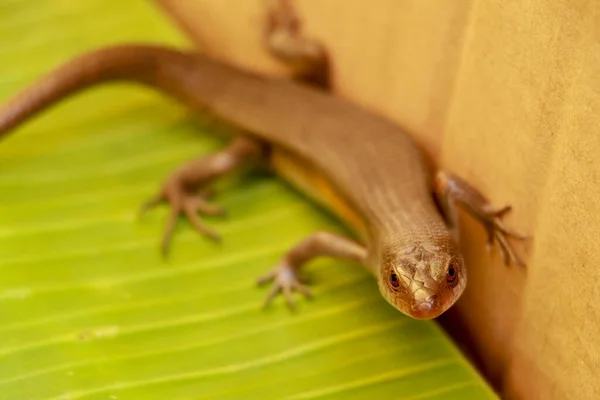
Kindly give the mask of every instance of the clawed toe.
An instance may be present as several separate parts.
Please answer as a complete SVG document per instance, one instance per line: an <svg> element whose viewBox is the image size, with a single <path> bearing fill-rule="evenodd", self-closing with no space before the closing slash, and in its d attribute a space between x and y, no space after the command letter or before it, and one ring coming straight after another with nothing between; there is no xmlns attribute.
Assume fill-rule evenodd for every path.
<svg viewBox="0 0 600 400"><path fill-rule="evenodd" d="M142 203L138 210L138 216L141 217L145 214L150 210L161 204L165 201L165 197L163 193L161 193L147 200L146 202Z"/></svg>
<svg viewBox="0 0 600 400"><path fill-rule="evenodd" d="M217 232L210 228L205 225L197 214L198 209L189 204L183 205L183 212L188 220L196 230L200 234L215 241L220 241L220 236Z"/></svg>
<svg viewBox="0 0 600 400"><path fill-rule="evenodd" d="M205 197L201 195L198 195L190 199L190 206L194 211L195 213L199 213L210 216L222 216L226 215L226 211L223 207L207 202Z"/></svg>
<svg viewBox="0 0 600 400"><path fill-rule="evenodd" d="M497 241L501 250L504 264L509 265L512 263L518 266L525 266L525 264L517 255L512 245L508 242L508 237L517 240L525 240L530 237L508 229L502 222L501 218L511 210L511 206L506 206L501 209L488 214L488 220L484 221L488 234L488 239L486 243L486 249L489 253L495 240Z"/></svg>

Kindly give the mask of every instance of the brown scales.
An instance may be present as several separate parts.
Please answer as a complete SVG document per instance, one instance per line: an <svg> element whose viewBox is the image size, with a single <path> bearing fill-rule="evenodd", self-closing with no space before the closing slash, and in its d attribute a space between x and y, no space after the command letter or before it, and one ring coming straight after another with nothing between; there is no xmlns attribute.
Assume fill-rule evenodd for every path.
<svg viewBox="0 0 600 400"><path fill-rule="evenodd" d="M144 205L143 210L165 202L171 206L171 213L165 229L162 248L166 255L176 221L182 213L200 234L219 239L218 234L204 224L197 214L220 214L225 211L208 201L207 184L245 165L268 165L277 173L328 206L355 229L361 242L327 232L318 232L302 241L284 256L274 270L260 279L260 283L274 282L267 304L281 291L293 306L292 292L297 291L309 296L310 290L298 281L298 270L314 257L329 256L361 263L375 275L384 298L407 315L423 319L437 317L458 300L466 283L466 271L454 237L456 230L455 205L463 207L482 223L488 233L488 246L495 241L499 243L506 263L522 264L507 239L525 237L507 229L500 221L510 207L497 210L473 187L453 175L438 172L433 188L420 150L414 141L392 122L315 87L326 86L330 72L327 52L319 42L302 37L299 21L289 0L279 0L269 14L264 37L266 46L278 58L293 67L299 79L310 82L313 86L250 74L201 55L158 46L136 44L108 47L81 56L56 69L8 102L0 112L0 139L32 117L67 97L95 85L115 81L137 82L165 93L198 112L207 112L239 128L241 133L228 147L217 153L183 165L170 176L156 196ZM407 248L419 249L418 263L403 259ZM403 282L397 276L410 278ZM434 194L443 213L439 211Z"/></svg>

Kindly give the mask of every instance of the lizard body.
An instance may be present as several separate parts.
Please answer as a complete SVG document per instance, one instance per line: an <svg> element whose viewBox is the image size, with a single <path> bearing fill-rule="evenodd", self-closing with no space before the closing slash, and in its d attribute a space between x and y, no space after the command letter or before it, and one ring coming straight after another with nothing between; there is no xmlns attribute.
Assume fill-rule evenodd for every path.
<svg viewBox="0 0 600 400"><path fill-rule="evenodd" d="M0 110L0 139L30 118L61 100L89 87L110 81L132 81L154 88L171 96L196 111L208 113L240 129L241 134L228 148L217 154L187 164L174 173L157 196L148 203L146 208L165 201L171 204L173 212L164 238L167 245L177 216L183 212L201 233L218 237L196 217L197 212L217 213L221 211L194 191L198 188L244 163L264 162L310 197L322 203L353 228L360 242L322 231L300 243L283 257L281 263L260 282L275 281L267 301L282 290L290 303L293 289L309 295L309 290L297 280L296 272L306 262L316 256L332 256L361 263L375 276L383 297L402 312L415 318L427 319L436 317L449 308L460 296L466 286L466 270L453 234L455 202L468 208L487 228L491 240L497 239L506 257L519 262L505 236L520 236L502 226L499 219L508 209L494 210L487 200L465 182L449 174L440 173L434 178L426 166L423 154L415 142L396 125L385 118L318 89L281 78L267 77L241 70L199 54L159 46L134 44L109 47L85 54L58 68L18 95ZM433 192L439 195L441 210L436 206Z"/></svg>

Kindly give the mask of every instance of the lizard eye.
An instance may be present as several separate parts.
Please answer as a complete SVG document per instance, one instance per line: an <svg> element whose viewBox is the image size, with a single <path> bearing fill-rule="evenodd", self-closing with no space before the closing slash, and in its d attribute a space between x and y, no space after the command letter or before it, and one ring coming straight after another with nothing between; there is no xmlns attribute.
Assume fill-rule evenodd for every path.
<svg viewBox="0 0 600 400"><path fill-rule="evenodd" d="M395 288L399 287L400 283L396 273L392 272L390 275L389 282L390 280L390 285Z"/></svg>
<svg viewBox="0 0 600 400"><path fill-rule="evenodd" d="M446 279L448 284L452 286L456 283L457 279L457 274L458 276L456 269L452 263L451 263L448 268L446 274Z"/></svg>

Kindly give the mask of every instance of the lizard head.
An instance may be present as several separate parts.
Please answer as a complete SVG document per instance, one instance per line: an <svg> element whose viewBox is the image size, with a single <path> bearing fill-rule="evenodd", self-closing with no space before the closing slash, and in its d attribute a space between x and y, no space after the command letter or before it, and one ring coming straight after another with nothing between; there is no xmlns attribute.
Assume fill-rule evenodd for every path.
<svg viewBox="0 0 600 400"><path fill-rule="evenodd" d="M453 305L463 292L466 285L466 273L462 256L453 242L437 245L427 242L421 242L399 247L390 245L383 248L378 282L381 293L388 302L403 313L417 319L429 319L436 318Z"/></svg>

